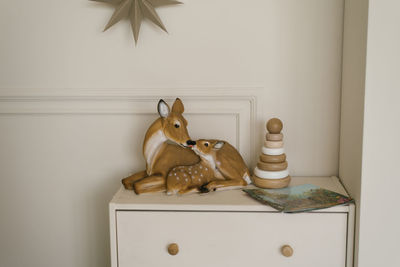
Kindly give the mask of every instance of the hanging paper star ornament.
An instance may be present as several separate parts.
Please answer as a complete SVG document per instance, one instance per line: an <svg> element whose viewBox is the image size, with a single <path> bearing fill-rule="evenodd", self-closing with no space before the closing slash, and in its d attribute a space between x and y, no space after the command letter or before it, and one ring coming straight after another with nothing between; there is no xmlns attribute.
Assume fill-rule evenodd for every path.
<svg viewBox="0 0 400 267"><path fill-rule="evenodd" d="M105 31L124 18L129 18L136 44L138 39L141 23L143 19L147 18L167 33L167 31L165 27L157 13L155 9L157 7L171 5L182 4L181 2L174 0L92 0L90 1L102 2L111 4L115 6L115 10L112 16L109 21L105 27L104 31Z"/></svg>

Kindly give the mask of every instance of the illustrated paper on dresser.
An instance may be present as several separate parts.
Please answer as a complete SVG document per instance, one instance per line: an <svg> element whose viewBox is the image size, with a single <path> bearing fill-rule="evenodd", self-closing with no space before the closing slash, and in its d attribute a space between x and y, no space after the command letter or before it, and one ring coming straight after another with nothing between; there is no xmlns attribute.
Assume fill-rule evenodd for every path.
<svg viewBox="0 0 400 267"><path fill-rule="evenodd" d="M335 192L310 184L302 185L279 189L245 189L243 190L255 199L280 211L291 213L308 211L326 208L338 205L344 205L353 201L351 198Z"/></svg>

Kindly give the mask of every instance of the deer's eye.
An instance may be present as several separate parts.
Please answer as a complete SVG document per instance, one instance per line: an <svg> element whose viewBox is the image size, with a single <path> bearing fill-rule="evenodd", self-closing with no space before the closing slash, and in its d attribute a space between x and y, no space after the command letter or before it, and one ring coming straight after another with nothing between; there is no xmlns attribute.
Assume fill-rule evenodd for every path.
<svg viewBox="0 0 400 267"><path fill-rule="evenodd" d="M204 146L207 147L210 145L208 143L204 143Z"/></svg>
<svg viewBox="0 0 400 267"><path fill-rule="evenodd" d="M175 123L174 126L175 128L179 128L180 126L180 124L179 123Z"/></svg>

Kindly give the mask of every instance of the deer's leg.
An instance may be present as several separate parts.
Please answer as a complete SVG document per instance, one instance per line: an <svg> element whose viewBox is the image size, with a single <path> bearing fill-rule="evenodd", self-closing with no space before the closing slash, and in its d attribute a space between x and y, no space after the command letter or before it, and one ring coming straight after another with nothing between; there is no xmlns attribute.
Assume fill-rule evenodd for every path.
<svg viewBox="0 0 400 267"><path fill-rule="evenodd" d="M240 188L247 185L247 182L242 179L235 179L231 180L216 180L212 181L207 184L203 185L201 189L202 192L215 191L220 191L229 189Z"/></svg>
<svg viewBox="0 0 400 267"><path fill-rule="evenodd" d="M193 188L188 188L179 190L178 193L179 195L191 193L195 193L200 192L199 188L195 187L191 187Z"/></svg>
<svg viewBox="0 0 400 267"><path fill-rule="evenodd" d="M133 190L133 183L134 183L139 180L142 179L147 176L147 175L146 171L141 171L123 179L121 181L125 188L125 189L132 190Z"/></svg>
<svg viewBox="0 0 400 267"><path fill-rule="evenodd" d="M143 188L140 192L136 191L135 190L136 194L139 194L153 193L160 192L165 192L166 189L164 185L160 186L149 187L144 189Z"/></svg>
<svg viewBox="0 0 400 267"><path fill-rule="evenodd" d="M160 174L155 174L157 175L152 175L144 178L138 181L133 184L133 188L136 194L148 193L157 192L161 192L166 190L166 178Z"/></svg>

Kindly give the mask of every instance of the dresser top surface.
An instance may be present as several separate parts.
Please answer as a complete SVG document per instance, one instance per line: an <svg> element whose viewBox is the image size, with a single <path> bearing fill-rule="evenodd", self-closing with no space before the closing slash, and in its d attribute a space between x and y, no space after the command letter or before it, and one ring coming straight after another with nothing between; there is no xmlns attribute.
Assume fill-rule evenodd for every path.
<svg viewBox="0 0 400 267"><path fill-rule="evenodd" d="M110 210L137 210L194 211L229 211L276 212L276 210L269 206L261 203L253 199L240 189L213 192L205 194L191 194L179 196L169 196L164 193L156 193L137 195L132 190L127 190L121 187L110 202ZM337 177L292 177L290 186L305 184L312 184L347 196L347 193ZM349 205L337 206L325 209L314 211L312 212L349 212ZM252 184L246 188L256 188Z"/></svg>

